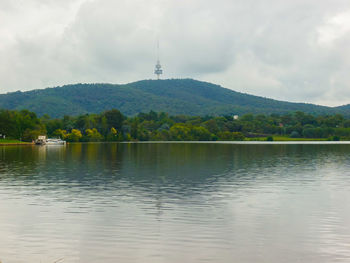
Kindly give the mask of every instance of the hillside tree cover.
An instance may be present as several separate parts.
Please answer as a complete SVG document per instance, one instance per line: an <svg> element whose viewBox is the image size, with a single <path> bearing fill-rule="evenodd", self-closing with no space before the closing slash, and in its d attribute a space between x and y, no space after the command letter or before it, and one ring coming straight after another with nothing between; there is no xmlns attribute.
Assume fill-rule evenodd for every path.
<svg viewBox="0 0 350 263"><path fill-rule="evenodd" d="M242 93L213 84L189 79L170 79L166 80L145 80L122 85L106 84L78 84L46 89L23 92L19 91L0 95L0 108L15 110L27 109L34 112L41 117L46 114L54 118L61 118L65 115L72 116L91 114L97 114L114 108L118 109L127 116L135 116L140 112L148 112L152 110L158 112L166 112L172 115L180 115L203 116L208 115L217 116L252 113L257 114L284 114L297 111L318 115L332 115L339 113L350 117L350 107L328 107L310 104L285 102Z"/></svg>
<svg viewBox="0 0 350 263"><path fill-rule="evenodd" d="M38 118L36 114L27 110L16 111L6 110L0 110L0 133L8 138L16 139L30 142L40 135L51 137L61 138L70 142L126 141L212 141L221 140L225 141L244 140L259 137L273 140L272 136L283 136L291 138L321 138L335 140L350 140L350 120L339 114L324 116L316 116L298 111L282 115L276 114L267 115L261 114L256 115L246 114L236 120L231 116L196 116L178 115L172 116L163 112L159 113L152 111L131 117L124 116L117 108L97 114L85 114L74 117L70 116L53 119L46 115Z"/></svg>

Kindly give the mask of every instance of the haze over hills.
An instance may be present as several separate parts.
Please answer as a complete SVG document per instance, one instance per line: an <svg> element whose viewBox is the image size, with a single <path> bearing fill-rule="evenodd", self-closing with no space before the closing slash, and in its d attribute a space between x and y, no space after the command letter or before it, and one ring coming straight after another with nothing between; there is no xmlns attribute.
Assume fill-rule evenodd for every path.
<svg viewBox="0 0 350 263"><path fill-rule="evenodd" d="M114 108L119 109L123 114L134 115L140 112L147 112L151 110L159 112L167 112L172 115L184 114L189 115L218 115L254 113L263 113L267 114L276 113L280 114L297 111L301 111L314 114L332 114L339 113L350 116L350 106L332 107L321 106L312 104L285 102L237 92L214 84L188 79L169 79L167 80L144 80L123 85L109 84L77 84L24 92L15 92L0 95L0 108L9 109L27 109L35 112L40 116L46 113L52 117L61 117L65 115L73 115L97 113Z"/></svg>

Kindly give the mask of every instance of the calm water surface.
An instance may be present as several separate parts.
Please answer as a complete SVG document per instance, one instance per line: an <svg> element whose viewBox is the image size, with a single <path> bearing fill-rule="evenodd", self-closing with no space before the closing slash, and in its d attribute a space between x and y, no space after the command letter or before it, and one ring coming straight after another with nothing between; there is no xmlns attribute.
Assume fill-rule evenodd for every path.
<svg viewBox="0 0 350 263"><path fill-rule="evenodd" d="M212 262L279 262L350 262L350 145L247 145L225 144L71 144L66 147L50 146L0 147L0 259L3 263L20 262L64 262L141 262L145 263Z"/></svg>

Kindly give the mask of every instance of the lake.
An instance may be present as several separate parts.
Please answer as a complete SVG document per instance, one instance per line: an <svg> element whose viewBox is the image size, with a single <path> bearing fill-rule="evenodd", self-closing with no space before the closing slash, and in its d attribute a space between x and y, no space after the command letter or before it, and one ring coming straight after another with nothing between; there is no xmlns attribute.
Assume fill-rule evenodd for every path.
<svg viewBox="0 0 350 263"><path fill-rule="evenodd" d="M184 262L264 262L269 263L294 262L350 262L350 144L231 144L199 143L123 143L97 144L70 144L66 146L0 146L0 259L3 263L20 262L105 262L179 263Z"/></svg>

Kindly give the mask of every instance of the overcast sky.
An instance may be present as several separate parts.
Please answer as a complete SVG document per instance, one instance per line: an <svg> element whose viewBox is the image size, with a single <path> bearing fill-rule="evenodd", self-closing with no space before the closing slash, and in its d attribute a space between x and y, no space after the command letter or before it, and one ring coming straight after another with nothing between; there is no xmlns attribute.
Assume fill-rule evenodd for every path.
<svg viewBox="0 0 350 263"><path fill-rule="evenodd" d="M0 0L0 93L19 90L29 90L74 83L106 82L113 83L124 83L153 78L154 65L156 61L156 49L157 37L160 41L160 57L164 72L163 78L192 78L212 82L237 91L285 100L316 103L326 105L338 105L350 103L350 0L164 0Z"/></svg>

